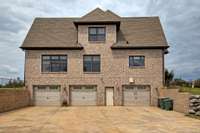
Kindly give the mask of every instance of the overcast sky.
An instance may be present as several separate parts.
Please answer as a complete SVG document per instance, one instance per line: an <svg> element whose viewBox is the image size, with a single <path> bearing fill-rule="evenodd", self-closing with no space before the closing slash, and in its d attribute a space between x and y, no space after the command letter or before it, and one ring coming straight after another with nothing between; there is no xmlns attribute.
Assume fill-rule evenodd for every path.
<svg viewBox="0 0 200 133"><path fill-rule="evenodd" d="M170 46L169 53L166 57L166 68L170 69L175 71L176 77L185 79L189 80L193 79L200 78L200 0L128 0L66 0L40 0L43 2L37 2L37 0L0 0L1 4L0 5L0 76L7 77L15 77L19 76L23 79L24 63L24 53L19 47L22 43L35 17L70 17L74 16L77 17L81 16L95 8L98 7L102 8L104 10L109 9L121 16L159 16L165 32L167 40Z"/></svg>

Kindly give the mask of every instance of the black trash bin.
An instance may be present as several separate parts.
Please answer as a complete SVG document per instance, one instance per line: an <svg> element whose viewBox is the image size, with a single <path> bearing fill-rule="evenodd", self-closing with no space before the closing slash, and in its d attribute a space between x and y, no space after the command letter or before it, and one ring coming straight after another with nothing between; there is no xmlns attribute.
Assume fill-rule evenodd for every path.
<svg viewBox="0 0 200 133"><path fill-rule="evenodd" d="M171 99L168 97L161 97L159 98L158 99L158 107L164 109L165 107L164 108L165 104L164 106L164 100Z"/></svg>
<svg viewBox="0 0 200 133"><path fill-rule="evenodd" d="M171 99L165 99L164 102L164 109L167 110L173 110L173 100Z"/></svg>

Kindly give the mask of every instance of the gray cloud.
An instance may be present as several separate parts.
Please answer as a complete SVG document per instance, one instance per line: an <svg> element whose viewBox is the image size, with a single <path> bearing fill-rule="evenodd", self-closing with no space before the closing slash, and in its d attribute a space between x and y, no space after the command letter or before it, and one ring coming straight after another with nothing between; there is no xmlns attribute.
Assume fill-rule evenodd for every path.
<svg viewBox="0 0 200 133"><path fill-rule="evenodd" d="M200 78L199 67L200 69L200 54L199 50L200 46L199 42L200 34L200 11L199 9L200 5L200 1L196 0L187 1L187 0L182 1L176 0L169 0L167 4L163 2L159 1L152 1L151 5L149 5L149 15L156 15L160 16L161 21L163 25L166 35L168 41L171 47L170 50L169 48L170 52L166 57L166 64L167 68L172 69L175 71L177 77L179 77L184 78L189 80L191 79Z"/></svg>
<svg viewBox="0 0 200 133"><path fill-rule="evenodd" d="M15 68L8 65L1 65L0 68L0 75L6 75L6 77L16 77L14 78L18 77L17 73L18 75L18 70Z"/></svg>
<svg viewBox="0 0 200 133"><path fill-rule="evenodd" d="M18 48L23 41L30 27L32 22L35 17L58 17L77 16L81 16L93 9L97 7L100 7L104 9L109 9L115 12L121 16L159 16L161 20L167 39L170 45L169 53L166 57L166 67L170 69L175 71L176 76L186 79L191 79L200 78L200 54L199 50L200 46L199 41L200 43L200 8L200 0L170 0L166 1L156 0L123 0L125 1L117 0L100 0L102 1L90 0L87 1L83 0L60 0L54 1L44 0L40 1L30 0L29 1L23 0L8 0L0 3L0 54L0 76L15 76L17 75L23 77L24 53ZM16 70L14 74L12 70Z"/></svg>

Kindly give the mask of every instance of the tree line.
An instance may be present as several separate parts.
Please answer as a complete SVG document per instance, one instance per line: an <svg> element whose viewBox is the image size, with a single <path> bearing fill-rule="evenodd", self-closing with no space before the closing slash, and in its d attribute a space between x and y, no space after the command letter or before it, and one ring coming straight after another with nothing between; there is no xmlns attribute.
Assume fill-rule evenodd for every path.
<svg viewBox="0 0 200 133"><path fill-rule="evenodd" d="M24 81L22 80L21 80L19 77L15 79L11 79L7 82L9 83L2 84L4 85L0 84L0 88L19 88L24 87Z"/></svg>
<svg viewBox="0 0 200 133"><path fill-rule="evenodd" d="M180 78L174 78L174 72L173 70L169 71L170 70L165 69L165 86L169 87L170 86L183 86L190 87L194 86L192 87L196 87L200 88L200 79L198 79L191 81L187 81Z"/></svg>

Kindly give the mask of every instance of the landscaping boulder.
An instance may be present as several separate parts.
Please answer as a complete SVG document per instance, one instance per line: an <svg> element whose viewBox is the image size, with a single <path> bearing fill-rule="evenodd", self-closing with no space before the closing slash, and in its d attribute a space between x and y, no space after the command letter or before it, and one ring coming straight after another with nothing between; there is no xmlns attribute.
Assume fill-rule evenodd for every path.
<svg viewBox="0 0 200 133"><path fill-rule="evenodd" d="M195 115L200 116L200 111L199 111L195 113Z"/></svg>
<svg viewBox="0 0 200 133"><path fill-rule="evenodd" d="M192 99L196 99L195 95L192 95L192 97L191 95L189 99L191 100Z"/></svg>
<svg viewBox="0 0 200 133"><path fill-rule="evenodd" d="M193 95L191 96L190 96L189 100L190 104L189 102L189 106L190 110L189 108L189 114L193 114L197 116L200 116L200 95Z"/></svg>
<svg viewBox="0 0 200 133"><path fill-rule="evenodd" d="M189 112L189 114L195 114L196 112L192 109L190 109Z"/></svg>
<svg viewBox="0 0 200 133"><path fill-rule="evenodd" d="M191 99L190 102L193 103L197 103L198 101L198 99Z"/></svg>

